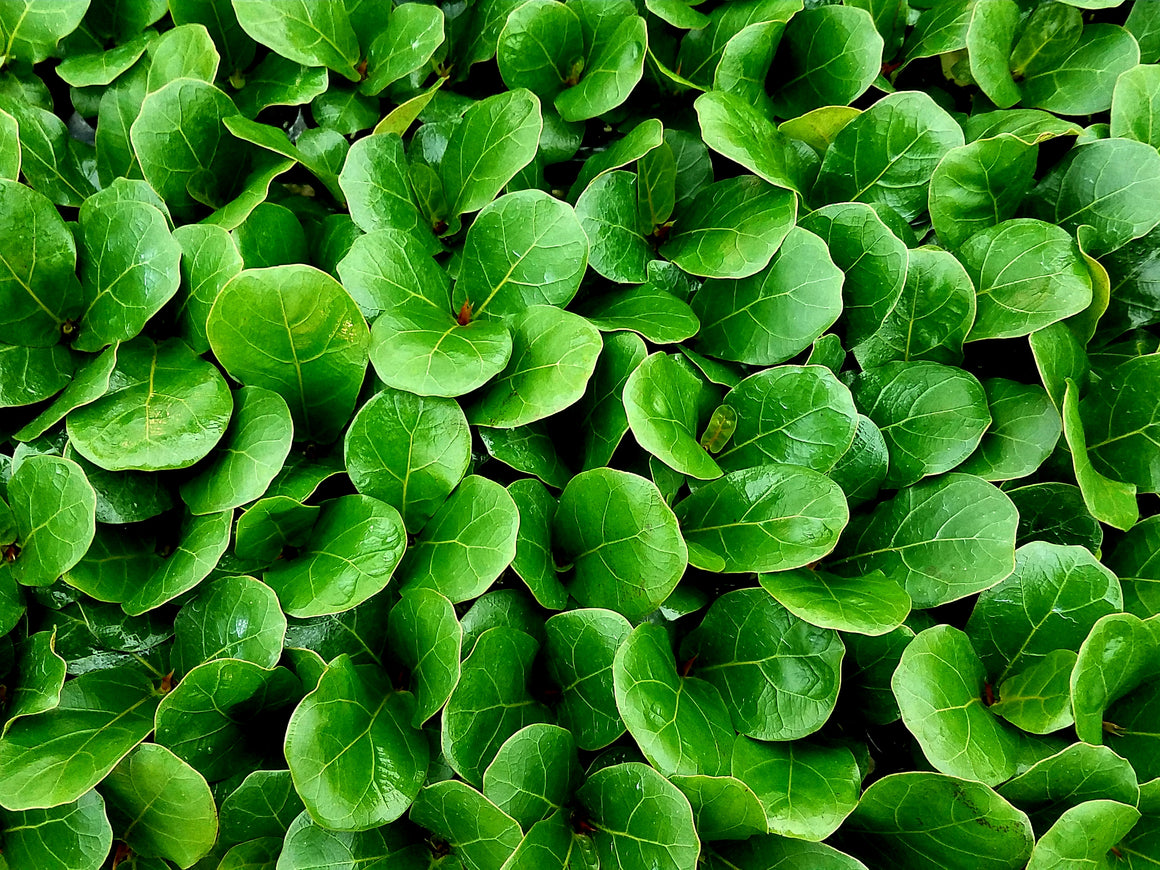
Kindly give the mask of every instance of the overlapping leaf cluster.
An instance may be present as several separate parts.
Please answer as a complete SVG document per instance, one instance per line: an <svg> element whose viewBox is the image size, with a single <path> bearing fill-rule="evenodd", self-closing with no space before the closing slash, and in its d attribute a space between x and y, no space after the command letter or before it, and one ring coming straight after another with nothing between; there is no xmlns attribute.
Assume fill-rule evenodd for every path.
<svg viewBox="0 0 1160 870"><path fill-rule="evenodd" d="M1160 853L1160 151L1160 2L1109 0L470 0L444 3L341 0L0 0L0 866L10 870L411 868L687 870L1155 866Z"/></svg>

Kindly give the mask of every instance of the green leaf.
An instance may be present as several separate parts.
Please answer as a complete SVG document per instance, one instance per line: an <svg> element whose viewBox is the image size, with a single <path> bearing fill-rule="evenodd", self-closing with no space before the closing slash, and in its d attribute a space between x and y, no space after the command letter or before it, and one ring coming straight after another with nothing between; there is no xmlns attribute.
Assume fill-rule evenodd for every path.
<svg viewBox="0 0 1160 870"><path fill-rule="evenodd" d="M443 707L459 680L462 636L462 631L451 601L432 589L417 588L405 591L400 600L392 609L389 618L388 639L392 650L410 670L415 702L411 725L420 727Z"/></svg>
<svg viewBox="0 0 1160 870"><path fill-rule="evenodd" d="M1160 370L1154 363L1157 359L1154 354L1131 359L1117 366L1088 397L1080 407L1088 440L1089 455L1094 469L1115 479L1135 484L1140 493L1160 491L1160 431L1153 413L1155 401L1152 397Z"/></svg>
<svg viewBox="0 0 1160 870"><path fill-rule="evenodd" d="M858 766L850 750L840 746L820 746L803 742L762 743L741 736L737 741L732 754L732 774L747 784L757 796L764 810L769 831L779 835L817 842L831 835L857 805L860 782Z"/></svg>
<svg viewBox="0 0 1160 870"><path fill-rule="evenodd" d="M519 527L517 532L516 553L510 568L520 577L540 606L552 610L564 610L568 601L568 592L557 577L557 570L551 551L551 525L557 509L557 501L539 480L519 479L506 487L519 512Z"/></svg>
<svg viewBox="0 0 1160 870"><path fill-rule="evenodd" d="M1077 651L1100 617L1121 610L1122 596L1117 578L1084 548L1037 541L1021 547L1016 553L1015 570L1009 577L980 595L965 630L996 684L1059 649Z"/></svg>
<svg viewBox="0 0 1160 870"><path fill-rule="evenodd" d="M295 791L289 770L260 770L247 775L243 781L221 801L219 844L240 843L259 838L272 837L282 838L291 824L303 809L303 804Z"/></svg>
<svg viewBox="0 0 1160 870"><path fill-rule="evenodd" d="M991 708L992 712L1025 731L1035 734L1047 734L1067 727L1074 722L1070 699L1070 677L1077 660L1077 654L1068 649L1058 649L1003 681L995 690L996 702Z"/></svg>
<svg viewBox="0 0 1160 870"><path fill-rule="evenodd" d="M707 866L713 869L735 867L768 867L789 866L785 862L806 861L805 865L818 870L865 870L866 865L856 859L825 844L780 837L776 835L755 836L741 842L715 844L707 853ZM723 865L716 862L718 858L724 861Z"/></svg>
<svg viewBox="0 0 1160 870"><path fill-rule="evenodd" d="M347 200L352 220L367 233L388 228L415 234L416 239L430 240L430 233L426 229L420 230L421 222L418 210L412 200L407 178L407 164L400 136L393 133L380 133L360 139L351 146L338 177L338 183Z"/></svg>
<svg viewBox="0 0 1160 870"><path fill-rule="evenodd" d="M468 420L474 424L502 428L515 428L552 415L577 402L582 396L593 371L602 346L599 332L579 315L546 305L532 305L506 323L511 332L512 351L506 366L477 396L466 410Z"/></svg>
<svg viewBox="0 0 1160 870"><path fill-rule="evenodd" d="M978 291L978 314L968 340L1017 337L1028 334L1084 310L1091 302L1091 278L1080 251L1070 235L1058 227L1031 219L1007 221L975 234L963 246L959 254Z"/></svg>
<svg viewBox="0 0 1160 870"><path fill-rule="evenodd" d="M1036 843L1027 866L1029 870L1045 870L1049 868L1078 868L1085 866L1098 866L1098 862L1110 863L1109 853L1129 832L1141 817L1140 812L1134 807L1112 801L1091 801L1067 810L1055 825Z"/></svg>
<svg viewBox="0 0 1160 870"><path fill-rule="evenodd" d="M528 190L508 194L483 207L467 232L458 282L453 295L453 309L457 310L469 302L473 317L501 318L520 314L529 306L538 304L564 306L575 296L587 265L589 243L572 207L540 191Z"/></svg>
<svg viewBox="0 0 1160 870"><path fill-rule="evenodd" d="M962 131L958 124L924 92L904 91L885 96L843 128L825 155L812 197L823 203L857 201L890 206L908 221L921 216L927 208L927 188L936 167L947 153L963 144Z"/></svg>
<svg viewBox="0 0 1160 870"><path fill-rule="evenodd" d="M320 508L316 506L307 506L287 496L280 495L261 499L245 511L238 520L235 530L235 554L240 558L263 562L273 561L289 546L299 546L304 543L317 518Z"/></svg>
<svg viewBox="0 0 1160 870"><path fill-rule="evenodd" d="M480 428L478 432L485 447L492 458L518 471L533 475L556 488L564 488L571 474L558 455L553 442L545 426L541 423L534 423L513 429Z"/></svg>
<svg viewBox="0 0 1160 870"><path fill-rule="evenodd" d="M186 24L177 26L161 35L151 47L151 60L148 71L147 90L152 93L177 78L195 79L212 84L217 74L220 58L207 29L202 24Z"/></svg>
<svg viewBox="0 0 1160 870"><path fill-rule="evenodd" d="M146 96L129 132L133 148L145 178L167 204L177 219L186 222L196 215L199 203L215 208L225 205L234 189L239 185L246 167L230 146L231 140L222 123L225 118L238 113L230 98L209 83L188 78L178 78Z"/></svg>
<svg viewBox="0 0 1160 870"><path fill-rule="evenodd" d="M1065 378L1066 387L1062 405L1063 431L1066 442L1072 454L1072 460L1076 478L1088 509L1096 519L1122 530L1130 529L1139 517L1135 485L1106 477L1096 470L1088 455L1076 384L1071 378Z"/></svg>
<svg viewBox="0 0 1160 870"><path fill-rule="evenodd" d="M1019 205L1033 184L1038 148L1013 135L1004 133L991 138L980 139L948 151L935 169L930 182L929 206L932 223L941 241L950 249L957 249L974 234L993 227L1013 217Z"/></svg>
<svg viewBox="0 0 1160 870"><path fill-rule="evenodd" d="M1072 703L1077 735L1087 743L1098 744L1103 742L1103 724L1105 711L1113 704L1145 682L1160 675L1156 660L1160 639L1157 620L1142 620L1130 614L1116 614L1103 616L1095 625L1079 649L1079 657L1071 678Z"/></svg>
<svg viewBox="0 0 1160 870"><path fill-rule="evenodd" d="M952 626L940 625L920 632L904 651L891 682L905 725L918 742L928 761L942 773L995 786L1015 775L1017 733L996 718L985 705L982 695L986 672L967 636Z"/></svg>
<svg viewBox="0 0 1160 870"><path fill-rule="evenodd" d="M690 274L715 278L745 278L759 272L766 267L793 226L797 210L796 199L792 193L753 176L740 176L703 187L688 206L688 217L678 218L674 223L674 232L661 247L662 254Z"/></svg>
<svg viewBox="0 0 1160 870"><path fill-rule="evenodd" d="M904 586L917 608L929 608L987 589L1011 574L1015 560L1014 542L1018 516L1009 498L995 486L970 475L950 474L902 489L894 498L879 504L870 514L857 517L832 565L844 574L862 575L878 569Z"/></svg>
<svg viewBox="0 0 1160 870"><path fill-rule="evenodd" d="M671 777L671 781L678 787L690 802L698 835L703 840L742 840L766 834L767 826L764 809L750 787L734 776L714 776L692 775Z"/></svg>
<svg viewBox="0 0 1160 870"><path fill-rule="evenodd" d="M725 397L724 404L736 411L737 425L732 438L715 458L721 468L730 471L768 463L783 463L802 466L825 473L829 471L852 445L858 424L858 414L849 391L829 370L819 366L779 366L752 375L733 388Z"/></svg>
<svg viewBox="0 0 1160 870"><path fill-rule="evenodd" d="M387 28L371 41L366 51L367 75L359 90L369 95L378 94L390 84L422 68L444 41L444 13L440 8L424 5L403 4L392 9Z"/></svg>
<svg viewBox="0 0 1160 870"><path fill-rule="evenodd" d="M800 228L792 228L769 264L756 274L739 280L706 282L692 299L691 307L702 323L697 345L698 352L721 359L758 365L770 365L785 362L806 348L835 322L841 313L843 274L830 258L825 243L812 233Z"/></svg>
<svg viewBox="0 0 1160 870"><path fill-rule="evenodd" d="M593 835L600 866L617 867L649 867L658 870L677 870L697 864L700 847L689 802L676 787L647 765L630 762L606 767L592 774L578 792L580 802L589 814L590 822L596 829Z"/></svg>
<svg viewBox="0 0 1160 870"><path fill-rule="evenodd" d="M81 468L71 460L49 455L34 455L24 460L8 482L7 495L14 519L19 553L11 567L15 580L27 586L44 586L50 584L79 562L94 539L96 497Z"/></svg>
<svg viewBox="0 0 1160 870"><path fill-rule="evenodd" d="M560 701L555 711L560 723L574 735L578 747L588 751L603 748L625 732L615 701L613 667L616 651L632 631L632 626L623 616L608 610L574 609L552 617L544 624L547 636L545 652L548 673L561 688Z"/></svg>
<svg viewBox="0 0 1160 870"><path fill-rule="evenodd" d="M833 549L850 515L840 488L827 477L810 469L789 465L764 465L731 472L699 488L675 507L682 534L691 546L721 560L721 566L715 569L727 573L777 571L800 567L820 559Z"/></svg>
<svg viewBox="0 0 1160 870"><path fill-rule="evenodd" d="M585 161L574 184L569 190L567 199L574 200L588 188L600 176L610 171L633 163L659 147L665 142L663 125L657 119L649 119L640 122L604 150L594 154Z"/></svg>
<svg viewBox="0 0 1160 870"><path fill-rule="evenodd" d="M302 551L297 558L281 561L265 572L263 579L277 594L287 615L303 618L344 612L384 589L402 558L406 542L406 532L400 515L393 507L376 499L361 495L345 495L325 503Z"/></svg>
<svg viewBox="0 0 1160 870"><path fill-rule="evenodd" d="M899 584L876 570L862 577L844 578L827 572L807 569L787 571L760 575L758 579L764 589L777 601L799 619L819 627L868 635L882 635L894 630L906 619L911 607L910 598Z"/></svg>
<svg viewBox="0 0 1160 870"><path fill-rule="evenodd" d="M314 822L307 812L302 812L293 822L287 831L279 861L283 866L282 870L319 870L320 866L333 870L355 870L388 860L392 855L380 830L371 830L359 832L343 832L333 831Z"/></svg>
<svg viewBox="0 0 1160 870"><path fill-rule="evenodd" d="M844 647L836 632L811 625L794 616L761 589L750 588L731 591L716 599L698 628L688 635L681 648L682 657L694 659L695 673L718 688L730 712L734 726L740 732L760 740L795 740L817 731L832 713L838 692Z"/></svg>
<svg viewBox="0 0 1160 870"><path fill-rule="evenodd" d="M245 86L234 97L235 104L243 116L253 119L262 110L271 106L307 104L328 88L328 76L325 69L305 66L275 54L269 54L253 69L247 73Z"/></svg>
<svg viewBox="0 0 1160 870"><path fill-rule="evenodd" d="M720 776L729 772L729 755L734 737L727 725L728 712L715 686L699 678L678 675L667 632L661 625L645 623L633 631L619 647L613 665L616 704L627 729L654 768L664 774Z"/></svg>
<svg viewBox="0 0 1160 870"><path fill-rule="evenodd" d="M559 810L571 799L573 790L580 777L580 768L572 735L565 729L549 724L532 724L512 735L501 747L483 776L483 793L494 804L518 822L525 831Z"/></svg>
<svg viewBox="0 0 1160 870"><path fill-rule="evenodd" d="M657 344L669 344L686 340L696 334L700 327L699 320L686 303L669 293L653 289L650 284L641 288L615 291L601 295L585 306L583 313L590 322L603 332L622 330L633 330L651 342Z"/></svg>
<svg viewBox="0 0 1160 870"><path fill-rule="evenodd" d="M231 376L249 386L261 386L279 393L289 406L297 438L325 443L334 440L351 414L365 372L370 334L354 301L335 279L307 265L289 265L242 271L221 290L211 310L206 331L215 355Z"/></svg>
<svg viewBox="0 0 1160 870"><path fill-rule="evenodd" d="M369 315L379 314L371 339L371 360L379 377L390 386L423 395L457 396L478 388L503 369L512 354L512 336L505 325L477 320L460 326L452 309L450 283L444 271L406 234L393 231L375 231L359 239L339 265L339 271L359 305Z"/></svg>
<svg viewBox="0 0 1160 870"><path fill-rule="evenodd" d="M119 836L138 854L165 858L184 868L190 868L209 852L216 839L218 827L217 811L209 788L202 776L162 746L148 743L137 748L122 760L103 783L102 791L107 801L110 819Z"/></svg>
<svg viewBox="0 0 1160 870"><path fill-rule="evenodd" d="M1120 74L1136 66L1140 59L1139 47L1127 31L1115 25L1097 23L1085 25L1079 38L1069 52L1059 58L1043 59L1029 65L1020 87L1024 105L1064 115L1083 115L1106 111L1112 104L1114 87Z"/></svg>
<svg viewBox="0 0 1160 870"><path fill-rule="evenodd" d="M13 689L6 709L7 719L3 727L3 734L7 732L19 718L45 712L58 706L66 674L66 663L55 651L56 631L41 631L29 636L21 645L19 665L19 681Z"/></svg>
<svg viewBox="0 0 1160 870"><path fill-rule="evenodd" d="M1000 109L1009 109L1020 101L1021 93L1011 73L1012 50L1021 20L1021 8L1011 0L982 0L975 4L966 39L970 73L985 95Z"/></svg>
<svg viewBox="0 0 1160 870"><path fill-rule="evenodd" d="M23 0L0 11L0 36L5 44L5 56L32 64L45 60L55 52L58 42L77 28L88 9L89 0L64 0L47 4L33 0Z"/></svg>
<svg viewBox="0 0 1160 870"><path fill-rule="evenodd" d="M105 812L105 802L96 791L90 790L74 802L49 809L0 813L0 821L4 828L3 840L4 854L9 867L19 870L23 868L41 868L45 870L99 870L111 849L112 831Z"/></svg>
<svg viewBox="0 0 1160 870"><path fill-rule="evenodd" d="M974 451L991 422L984 391L978 381L966 371L937 363L896 361L869 369L856 378L851 387L856 404L881 430L890 453L890 467L885 483L888 487L908 486L927 476L941 473L956 467Z"/></svg>
<svg viewBox="0 0 1160 870"><path fill-rule="evenodd" d="M522 835L519 824L471 786L455 780L448 780L429 785L421 791L410 812L410 820L445 840L466 870L498 870L520 843Z"/></svg>
<svg viewBox="0 0 1160 870"><path fill-rule="evenodd" d="M648 40L645 20L639 16L629 15L608 25L606 19L615 17L611 13L597 23L593 34L592 10L599 4L575 4L588 45L588 56L581 70L579 82L556 95L555 105L564 121L582 121L609 112L625 102L642 77Z"/></svg>
<svg viewBox="0 0 1160 870"><path fill-rule="evenodd" d="M982 382L992 422L975 452L960 466L960 470L993 481L1017 479L1031 474L1047 460L1058 442L1062 432L1062 419L1044 389L1036 385L1021 384L1001 378L991 378Z"/></svg>
<svg viewBox="0 0 1160 870"><path fill-rule="evenodd" d="M1157 115L1160 111L1160 67L1152 65L1141 65L1122 72L1116 81L1111 107L1111 129L1114 137L1132 139L1154 145L1160 144L1160 135L1156 133Z"/></svg>
<svg viewBox="0 0 1160 870"><path fill-rule="evenodd" d="M346 433L344 447L346 469L357 491L386 502L399 510L410 533L417 533L461 481L468 467L470 456L470 431L462 409L451 399L418 396L388 387L375 395L360 408Z"/></svg>
<svg viewBox="0 0 1160 870"><path fill-rule="evenodd" d="M22 343L34 346L51 346L60 339L62 324L79 314L80 288L74 273L76 262L76 244L72 234L49 200L41 194L13 180L0 179L0 326L7 335L18 336Z"/></svg>
<svg viewBox="0 0 1160 870"><path fill-rule="evenodd" d="M848 823L850 849L863 858L890 862L891 866L916 870L929 867L932 858L948 870L1013 870L1023 866L1030 855L1034 839L1028 817L984 785L940 774L915 771L892 774L877 781L866 790Z"/></svg>
<svg viewBox="0 0 1160 870"><path fill-rule="evenodd" d="M822 208L802 217L800 227L818 235L827 244L829 256L844 273L842 296L847 345L854 349L876 331L894 307L903 289L909 258L907 247L885 224L874 209L862 203L840 203Z"/></svg>
<svg viewBox="0 0 1160 870"><path fill-rule="evenodd" d="M490 587L514 558L519 520L518 508L503 487L491 480L477 475L472 475L465 478L434 514L410 547L399 569L399 581L408 589L431 588L456 603L476 598Z"/></svg>
<svg viewBox="0 0 1160 870"><path fill-rule="evenodd" d="M638 620L659 606L675 588L687 565L687 549L674 515L654 483L632 474L609 468L597 468L574 476L561 495L552 528L552 541L564 564L573 566L567 590L583 607L603 607L617 612L631 620Z"/></svg>
<svg viewBox="0 0 1160 870"><path fill-rule="evenodd" d="M356 667L346 655L331 661L314 691L296 708L287 727L285 753L296 789L310 813L319 823L336 830L362 830L382 825L400 817L412 803L426 778L430 750L424 735L410 724L416 707L412 694L392 691L385 675L370 666Z"/></svg>
<svg viewBox="0 0 1160 870"><path fill-rule="evenodd" d="M106 777L119 761L154 729L153 714L160 698L139 670L116 667L85 673L64 684L59 705L49 711L20 719L0 739L0 805L10 810L44 809L75 801Z"/></svg>
<svg viewBox="0 0 1160 870"><path fill-rule="evenodd" d="M637 198L637 178L630 173L622 171L611 171L600 175L584 189L576 203L576 215L583 230L590 242L589 264L594 271L610 280L623 283L642 283L648 279L647 267L653 255L652 246L642 233Z"/></svg>
<svg viewBox="0 0 1160 870"><path fill-rule="evenodd" d="M204 352L210 348L206 333L206 323L214 300L227 282L242 270L243 262L233 237L220 226L193 224L176 228L172 236L180 244L182 253L176 317L179 324L180 335L195 352Z"/></svg>
<svg viewBox="0 0 1160 870"><path fill-rule="evenodd" d="M1041 180L1028 201L1028 211L1033 216L1073 232L1085 224L1093 228L1085 249L1094 257L1103 256L1148 233L1160 220L1160 210L1156 205L1160 192L1160 156L1152 146L1126 139L1108 139L1094 141L1073 149Z"/></svg>
<svg viewBox="0 0 1160 870"><path fill-rule="evenodd" d="M645 344L638 336L630 334L614 334L603 338L603 349L580 405L583 411L584 446L583 451L583 469L587 470L607 465L629 427L623 404L623 389L628 378L646 356Z"/></svg>
<svg viewBox="0 0 1160 870"><path fill-rule="evenodd" d="M19 140L19 123L12 114L0 109L0 153L0 179L18 181L21 167L21 152Z"/></svg>
<svg viewBox="0 0 1160 870"><path fill-rule="evenodd" d="M184 674L200 663L221 659L231 659L251 662L263 668L272 668L281 656L286 627L286 621L273 590L254 578L241 576L218 579L201 587L196 596L182 607L174 620L175 641L171 661L178 675Z"/></svg>
<svg viewBox="0 0 1160 870"><path fill-rule="evenodd" d="M325 66L352 81L358 81L359 75L355 68L358 64L360 55L358 40L342 0L232 0L239 25L250 37L288 59L309 66Z"/></svg>
<svg viewBox="0 0 1160 870"><path fill-rule="evenodd" d="M1156 566L1156 558L1160 553L1160 520L1149 518L1134 526L1104 558L1107 565L1120 579L1124 595L1124 610L1146 619L1160 610L1156 605L1156 588L1153 584L1160 580Z"/></svg>
<svg viewBox="0 0 1160 870"><path fill-rule="evenodd" d="M148 579L122 606L128 615L139 615L160 606L195 587L214 569L229 545L232 515L229 510L217 513L191 517L183 524L180 541L172 553L151 575Z"/></svg>
<svg viewBox="0 0 1160 870"><path fill-rule="evenodd" d="M803 194L808 187L807 177L817 165L815 155L795 149L789 137L778 131L770 119L738 95L719 91L712 91L699 97L695 104L702 137L709 148L736 162L771 184Z"/></svg>
<svg viewBox="0 0 1160 870"><path fill-rule="evenodd" d="M865 369L895 360L910 361L919 360L952 363L962 360L962 345L969 333L976 314L975 286L962 264L946 251L936 248L919 248L909 252L909 263L902 294L877 331L855 349L855 356Z"/></svg>
<svg viewBox="0 0 1160 870"><path fill-rule="evenodd" d="M502 188L534 157L543 125L538 98L528 90L520 89L486 98L472 105L452 132L440 165L440 176L453 216L476 211L493 200Z"/></svg>
<svg viewBox="0 0 1160 870"><path fill-rule="evenodd" d="M255 664L234 659L220 658L199 665L191 669L162 700L156 712L155 742L166 747L210 781L221 781L240 769L260 766L264 754L259 746L247 746L247 730L259 716L290 705L302 695L298 680L285 669L266 670Z"/></svg>
<svg viewBox="0 0 1160 870"><path fill-rule="evenodd" d="M468 782L482 784L484 773L505 741L522 728L548 718L548 710L531 697L528 686L530 671L539 644L528 635L511 628L497 627L483 632L469 656L463 661L460 678L448 701L442 717L442 748L444 756L453 769Z"/></svg>
<svg viewBox="0 0 1160 870"><path fill-rule="evenodd" d="M288 407L280 395L260 387L243 387L234 393L234 413L222 441L220 450L199 474L183 483L180 489L182 498L194 514L204 514L233 509L254 500L263 494L282 466L291 447L293 428Z"/></svg>
<svg viewBox="0 0 1160 870"><path fill-rule="evenodd" d="M0 105L17 120L21 154L21 171L28 183L51 199L57 205L78 206L94 191L93 180L84 170L83 164L91 159L92 152L70 137L63 121L51 112L22 100L0 99Z"/></svg>
<svg viewBox="0 0 1160 870"><path fill-rule="evenodd" d="M698 422L698 408L702 386L691 365L680 356L657 353L646 358L627 379L623 393L624 406L630 428L639 445L678 472L700 479L709 479L720 476L721 470L713 459L697 441L695 433Z"/></svg>
<svg viewBox="0 0 1160 870"><path fill-rule="evenodd" d="M254 58L255 42L241 29L231 3L226 0L172 0L169 4L171 16L175 24L199 23L206 27L217 49L221 53L224 65L223 73L231 73L248 67Z"/></svg>
<svg viewBox="0 0 1160 870"><path fill-rule="evenodd" d="M1135 805L1139 795L1136 775L1129 763L1106 747L1092 745L1080 742L1037 762L1024 772L998 788L1001 796L1028 813L1037 831L1044 831L1053 825L1066 810L1089 800L1107 799Z"/></svg>
<svg viewBox="0 0 1160 870"><path fill-rule="evenodd" d="M189 467L204 458L225 434L234 404L225 380L216 367L200 359L177 338L156 345L144 338L119 348L113 380L117 387L95 401L68 412L67 427L71 443L82 456L109 472L135 469L151 471Z"/></svg>
<svg viewBox="0 0 1160 870"><path fill-rule="evenodd" d="M823 6L796 14L788 24L780 46L779 65L784 63L785 81L774 95L774 105L777 116L792 118L819 107L850 104L864 93L879 74L882 66L884 41L875 28L874 20L866 10L851 7Z"/></svg>
<svg viewBox="0 0 1160 870"><path fill-rule="evenodd" d="M527 88L543 100L551 100L564 89L575 65L582 62L585 52L580 20L571 8L556 0L534 0L519 6L511 12L498 38L497 61L501 76L509 89Z"/></svg>
<svg viewBox="0 0 1160 870"><path fill-rule="evenodd" d="M973 4L972 0L950 0L948 2L929 5L920 16L904 47L904 62L909 63L916 59L954 52L966 47Z"/></svg>

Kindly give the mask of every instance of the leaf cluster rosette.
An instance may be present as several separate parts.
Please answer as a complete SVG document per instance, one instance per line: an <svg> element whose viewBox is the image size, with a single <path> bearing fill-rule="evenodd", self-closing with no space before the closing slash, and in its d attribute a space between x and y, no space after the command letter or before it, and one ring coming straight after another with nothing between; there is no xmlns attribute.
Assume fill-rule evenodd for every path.
<svg viewBox="0 0 1160 870"><path fill-rule="evenodd" d="M0 870L421 870L693 870L1153 867L1160 849L1160 1L1134 0L0 0Z"/></svg>

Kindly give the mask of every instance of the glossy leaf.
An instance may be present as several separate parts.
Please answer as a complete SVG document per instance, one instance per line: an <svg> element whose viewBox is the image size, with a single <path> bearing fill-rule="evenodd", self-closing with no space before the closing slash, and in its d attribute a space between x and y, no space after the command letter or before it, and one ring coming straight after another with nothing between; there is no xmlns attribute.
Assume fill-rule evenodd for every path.
<svg viewBox="0 0 1160 870"><path fill-rule="evenodd" d="M411 724L415 703L410 693L392 692L382 674L355 666L348 657L340 656L328 665L315 690L297 707L287 726L285 752L295 787L312 816L326 827L338 830L363 830L395 820L405 812L420 790L427 773L429 750L425 738Z"/></svg>
<svg viewBox="0 0 1160 870"><path fill-rule="evenodd" d="M686 568L688 552L674 515L655 485L641 477L611 468L599 468L576 475L562 493L552 527L552 542L564 563L573 566L567 590L582 606L608 608L630 619L639 619L660 605L675 588Z"/></svg>
<svg viewBox="0 0 1160 870"><path fill-rule="evenodd" d="M401 517L390 505L367 496L350 495L331 500L323 508L305 546L297 558L281 562L265 572L263 579L277 594L286 614L297 617L309 617L342 612L356 606L383 589L390 580L404 553L406 532Z"/></svg>
<svg viewBox="0 0 1160 870"><path fill-rule="evenodd" d="M80 561L94 538L96 497L81 468L70 460L48 454L26 458L8 482L7 494L14 520L19 552L12 567L15 579L24 585L43 586L51 583Z"/></svg>
<svg viewBox="0 0 1160 870"><path fill-rule="evenodd" d="M309 266L291 265L243 271L221 290L208 317L207 334L215 355L230 374L246 385L264 387L280 394L287 401L298 439L332 442L347 419L335 407L345 407L350 415L366 368L369 333L355 303L336 281Z"/></svg>
<svg viewBox="0 0 1160 870"><path fill-rule="evenodd" d="M838 694L843 646L836 632L811 625L794 616L761 589L739 589L725 594L715 601L699 627L686 638L681 649L683 659L694 659L695 673L718 688L730 712L734 725L740 732L760 740L794 740L817 731L831 714Z"/></svg>

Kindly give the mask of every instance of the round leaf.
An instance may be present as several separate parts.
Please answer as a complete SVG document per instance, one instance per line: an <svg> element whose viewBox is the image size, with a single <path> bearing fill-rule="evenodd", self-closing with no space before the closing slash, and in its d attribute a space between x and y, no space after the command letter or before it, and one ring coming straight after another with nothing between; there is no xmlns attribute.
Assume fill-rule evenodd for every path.
<svg viewBox="0 0 1160 870"><path fill-rule="evenodd" d="M910 612L910 598L897 582L876 570L863 577L845 578L826 572L802 569L760 575L758 579L764 589L796 617L815 626L868 635L883 635L899 627Z"/></svg>
<svg viewBox="0 0 1160 870"><path fill-rule="evenodd" d="M406 542L406 532L398 512L388 504L366 496L348 494L325 504L302 552L297 558L283 561L266 571L263 579L277 594L286 614L297 617L309 617L343 612L361 603L384 588L402 558Z"/></svg>
<svg viewBox="0 0 1160 870"><path fill-rule="evenodd" d="M393 821L404 813L416 797L426 777L430 750L423 734L411 726L415 699L408 693L391 691L387 679L377 670L356 667L347 656L340 656L329 664L314 691L296 708L286 729L285 754L297 790L311 815L321 824L336 830L364 830Z"/></svg>
<svg viewBox="0 0 1160 870"><path fill-rule="evenodd" d="M374 396L359 410L346 433L344 450L347 471L359 492L387 502L399 510L411 533L418 532L462 479L470 460L470 432L462 410L450 399L424 397L388 388Z"/></svg>
<svg viewBox="0 0 1160 870"><path fill-rule="evenodd" d="M693 550L696 564L702 551L721 563L715 570L731 573L778 571L799 567L816 561L832 551L850 516L842 490L827 477L810 469L789 465L764 465L729 473L701 487L675 506L682 534Z"/></svg>
<svg viewBox="0 0 1160 870"><path fill-rule="evenodd" d="M293 426L287 404L278 393L259 387L244 387L234 392L234 413L221 443L220 453L212 458L198 475L181 485L181 495L193 514L209 514L239 507L261 496L281 469L291 448Z"/></svg>
<svg viewBox="0 0 1160 870"><path fill-rule="evenodd" d="M552 529L553 543L565 562L573 566L568 592L586 607L605 607L631 619L639 619L658 607L677 585L687 565L687 549L673 513L654 484L641 477L609 468L598 468L576 475L562 492Z"/></svg>
<svg viewBox="0 0 1160 870"><path fill-rule="evenodd" d="M14 519L19 553L13 565L14 578L24 585L41 586L50 584L81 560L94 538L96 497L81 468L71 460L49 455L37 455L25 459L9 481L7 494Z"/></svg>
<svg viewBox="0 0 1160 870"><path fill-rule="evenodd" d="M1019 516L1009 498L995 486L970 475L952 474L904 488L893 499L880 503L871 514L859 517L843 540L843 547L833 565L843 573L867 573L877 569L901 584L919 609L937 606L989 588L1011 574L1015 561L1014 539Z"/></svg>
<svg viewBox="0 0 1160 870"><path fill-rule="evenodd" d="M464 479L427 523L408 551L399 570L399 580L407 589L430 588L457 603L477 597L490 587L514 558L519 521L518 509L504 488L490 479L473 475Z"/></svg>
<svg viewBox="0 0 1160 870"><path fill-rule="evenodd" d="M358 307L338 282L310 266L290 265L242 271L221 290L210 313L206 331L215 355L231 376L247 385L264 387L280 394L289 406L297 438L325 443L334 440L351 414L366 369L369 333Z"/></svg>

